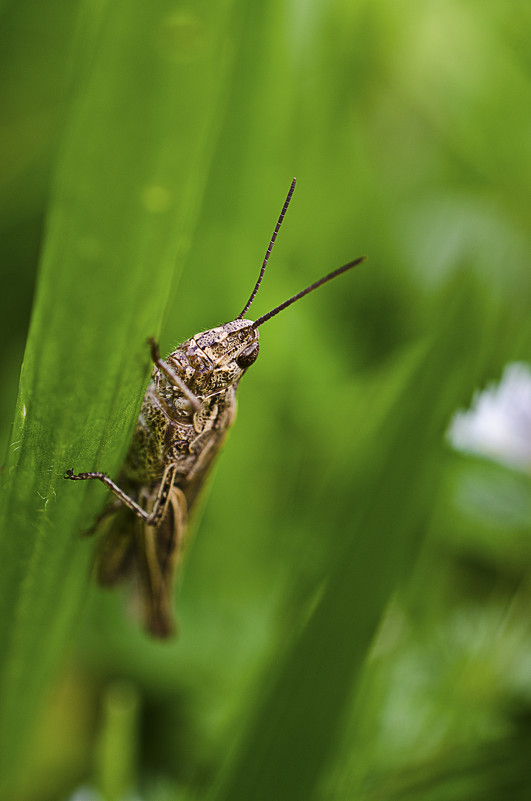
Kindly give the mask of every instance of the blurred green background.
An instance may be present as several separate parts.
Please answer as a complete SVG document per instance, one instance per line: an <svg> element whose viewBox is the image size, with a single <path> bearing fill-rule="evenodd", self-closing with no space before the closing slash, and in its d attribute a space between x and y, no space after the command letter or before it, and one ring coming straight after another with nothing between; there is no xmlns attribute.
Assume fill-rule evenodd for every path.
<svg viewBox="0 0 531 801"><path fill-rule="evenodd" d="M0 797L23 801L58 799L430 799L528 799L531 732L531 515L530 460L519 470L451 449L444 434L455 411L470 404L475 390L499 379L507 362L530 362L529 192L531 183L531 9L528 3L335 0L311 3L237 0L188 4L159 0L49 0L45 3L5 0L0 5L0 215L1 235L0 437L3 451L0 559ZM153 643L139 630L128 608L126 592L104 593L89 580L94 541L79 538L106 502L104 488L64 482L64 469L119 471L150 371L145 337L158 335L164 354L191 335L237 316L250 292L293 175L298 185L250 317L257 317L322 275L365 252L368 262L263 325L260 358L239 387L239 416L197 514L178 593L180 638L169 644Z"/></svg>

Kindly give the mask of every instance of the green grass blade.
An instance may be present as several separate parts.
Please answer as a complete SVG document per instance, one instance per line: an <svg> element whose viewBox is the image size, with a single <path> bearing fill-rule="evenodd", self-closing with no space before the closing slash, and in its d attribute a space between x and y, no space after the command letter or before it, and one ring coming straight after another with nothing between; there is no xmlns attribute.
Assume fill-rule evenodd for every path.
<svg viewBox="0 0 531 801"><path fill-rule="evenodd" d="M107 2L97 11L87 2L74 52L79 57L65 136L60 149L35 302L22 373L2 503L0 649L0 775L4 781L14 767L29 733L43 692L70 635L85 594L92 545L78 538L104 500L103 492L62 480L65 468L116 470L123 456L147 378L150 363L145 337L157 333L175 272L181 270L203 183L223 71L219 69L219 44L224 28L223 10L213 11L207 22L193 14L180 16L171 2Z"/></svg>

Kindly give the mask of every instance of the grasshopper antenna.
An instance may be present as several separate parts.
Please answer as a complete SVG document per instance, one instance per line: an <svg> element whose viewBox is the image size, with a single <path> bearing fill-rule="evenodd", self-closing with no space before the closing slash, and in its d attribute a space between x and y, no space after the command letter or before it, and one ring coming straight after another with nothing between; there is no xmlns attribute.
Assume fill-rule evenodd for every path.
<svg viewBox="0 0 531 801"><path fill-rule="evenodd" d="M366 256L362 256L337 269L327 275L309 286L259 318L252 324L252 328L256 329L268 320L306 295L338 276L365 261Z"/></svg>
<svg viewBox="0 0 531 801"><path fill-rule="evenodd" d="M235 319L241 319L251 305L256 295L261 283L262 279L272 248L285 215L296 185L296 178L293 178L290 188L279 217L271 239L262 265L258 279L252 292L243 310Z"/></svg>

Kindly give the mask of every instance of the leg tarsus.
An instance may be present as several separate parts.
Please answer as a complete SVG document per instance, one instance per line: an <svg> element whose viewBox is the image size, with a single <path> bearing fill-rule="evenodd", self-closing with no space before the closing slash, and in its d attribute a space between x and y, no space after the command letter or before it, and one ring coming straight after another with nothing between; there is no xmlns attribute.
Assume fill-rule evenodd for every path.
<svg viewBox="0 0 531 801"><path fill-rule="evenodd" d="M108 478L107 474L102 472L85 472L77 474L74 473L73 469L65 470L64 478L71 480L82 480L93 479L95 478L101 480Z"/></svg>

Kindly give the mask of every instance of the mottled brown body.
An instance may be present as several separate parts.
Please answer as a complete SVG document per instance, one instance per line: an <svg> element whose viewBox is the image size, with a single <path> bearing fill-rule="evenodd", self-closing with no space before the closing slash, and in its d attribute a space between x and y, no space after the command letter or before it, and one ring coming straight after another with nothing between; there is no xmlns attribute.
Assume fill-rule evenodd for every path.
<svg viewBox="0 0 531 801"><path fill-rule="evenodd" d="M165 469L169 463L176 465L174 484L183 491L189 511L193 505L202 482L235 416L236 410L236 391L239 381L247 368L258 356L258 331L253 329L251 321L238 320L199 334L185 342L168 357L166 362L185 382L201 403L200 409L196 411L177 386L156 366L145 396L133 439L123 470L123 478L141 486L160 483Z"/></svg>
<svg viewBox="0 0 531 801"><path fill-rule="evenodd" d="M97 574L101 584L111 586L121 579L133 575L137 588L137 602L147 630L155 636L165 637L174 632L172 598L175 575L181 555L190 512L208 472L235 417L237 386L246 369L257 359L259 334L248 320L237 320L199 334L185 342L162 362L153 343L155 366L145 395L132 442L117 484L100 473L75 475L69 470L68 477L74 479L97 478L107 485L118 499L104 511L102 518L114 515L98 551ZM177 376L196 398L196 409L175 381Z"/></svg>
<svg viewBox="0 0 531 801"><path fill-rule="evenodd" d="M242 319L256 295L273 245L295 187L294 179L275 228L257 282L242 312L234 321L198 334L182 344L163 361L160 357L156 343L151 339L152 357L155 365L136 426L133 440L117 483L101 472L75 473L68 469L65 477L72 480L97 479L106 485L116 497L99 519L112 517L98 550L97 573L100 584L111 586L129 575L136 581L136 596L145 626L153 636L168 637L174 629L172 596L175 577L183 547L189 516L209 470L235 417L237 388L242 376L259 355L258 327L304 296L363 261L361 257L339 268L282 303L254 322Z"/></svg>

